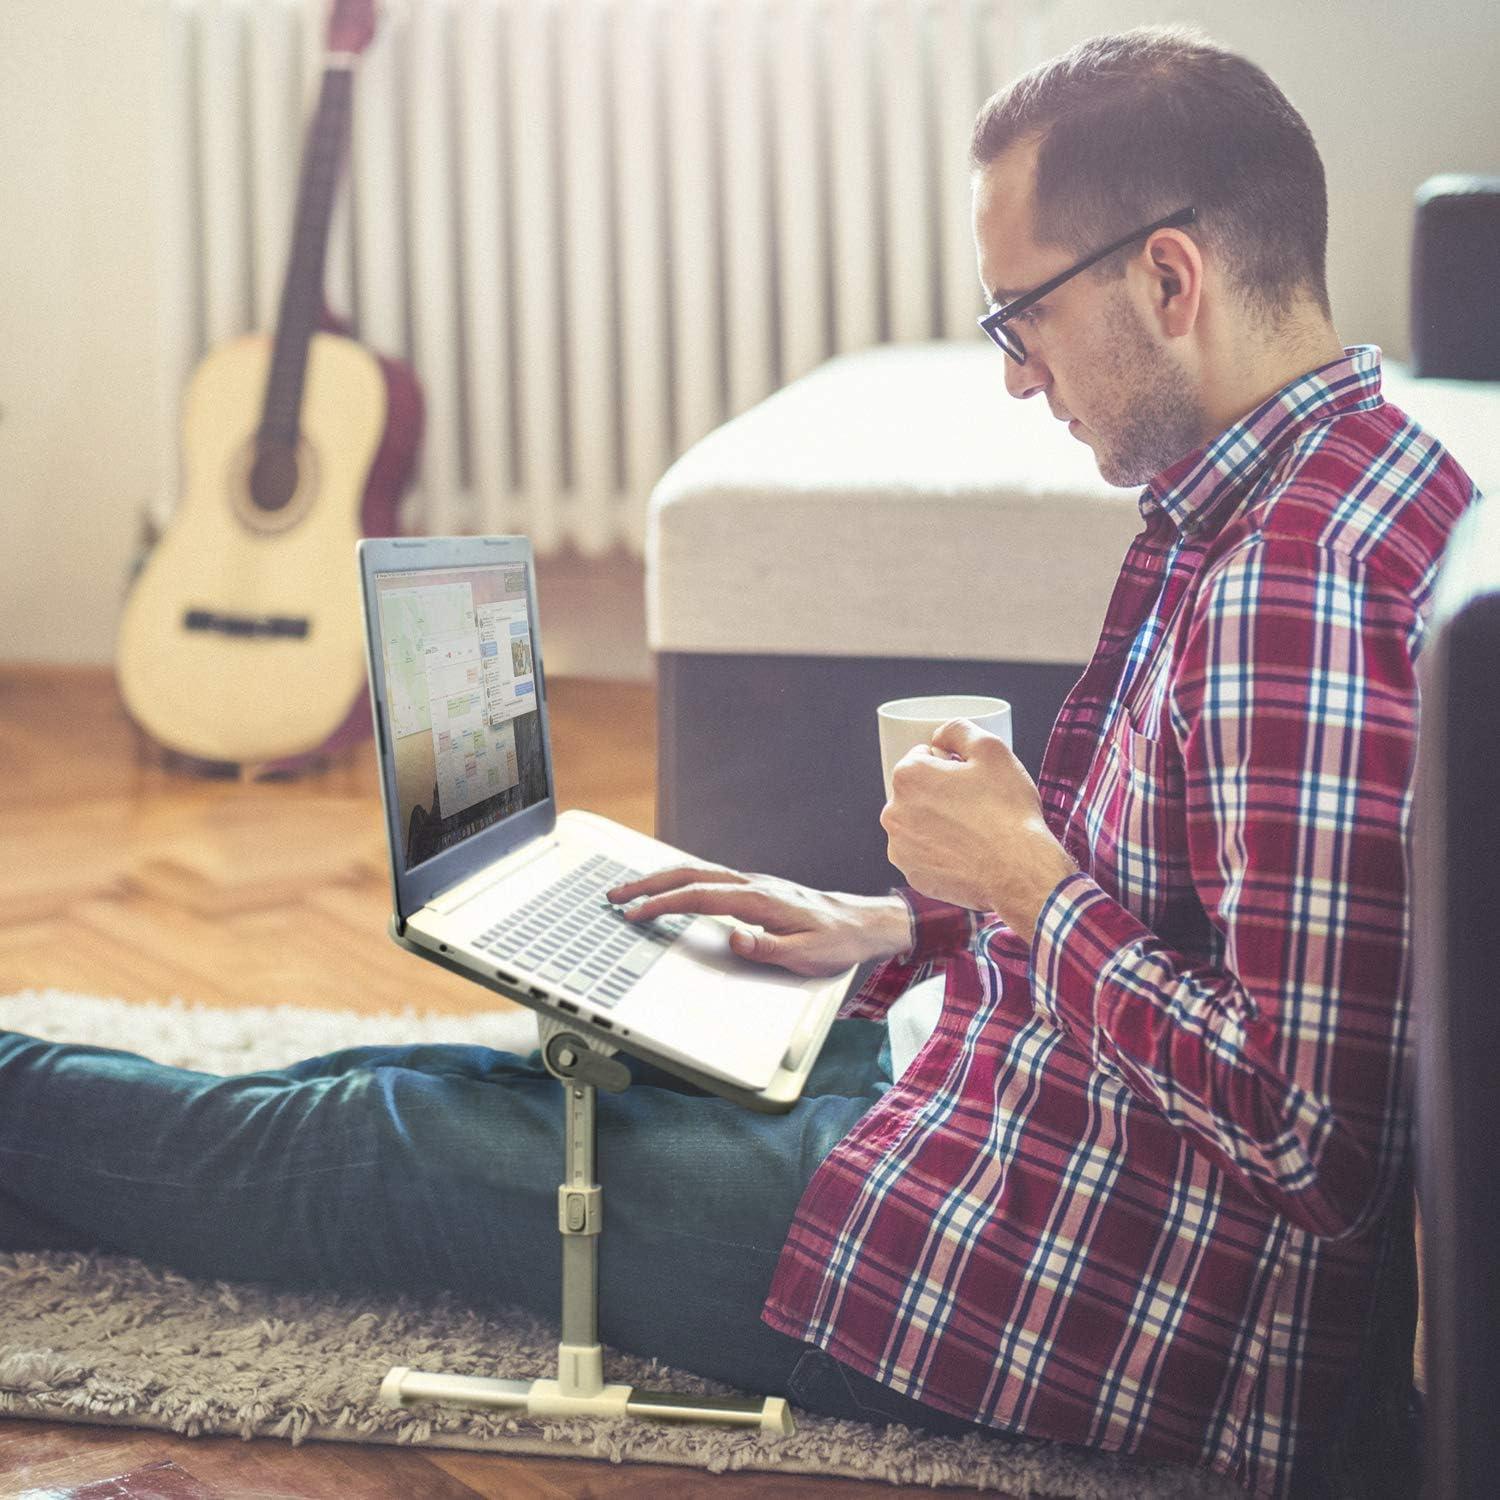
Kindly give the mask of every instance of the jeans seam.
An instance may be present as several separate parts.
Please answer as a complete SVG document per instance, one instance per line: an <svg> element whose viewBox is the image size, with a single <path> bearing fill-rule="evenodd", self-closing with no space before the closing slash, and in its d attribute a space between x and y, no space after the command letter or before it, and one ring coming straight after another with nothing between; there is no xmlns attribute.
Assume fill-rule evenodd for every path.
<svg viewBox="0 0 1500 1500"><path fill-rule="evenodd" d="M332 1173L367 1169L379 1165L379 1158L369 1160L263 1174L250 1178L236 1178L231 1184L216 1178L212 1186L229 1186L236 1190L304 1179ZM103 1180L141 1186L196 1190L206 1185L200 1181L182 1181L114 1172L83 1162L68 1162L64 1159L67 1170L89 1175ZM44 1153L27 1151L14 1147L0 1146L0 1155L13 1157L55 1166L60 1159Z"/></svg>

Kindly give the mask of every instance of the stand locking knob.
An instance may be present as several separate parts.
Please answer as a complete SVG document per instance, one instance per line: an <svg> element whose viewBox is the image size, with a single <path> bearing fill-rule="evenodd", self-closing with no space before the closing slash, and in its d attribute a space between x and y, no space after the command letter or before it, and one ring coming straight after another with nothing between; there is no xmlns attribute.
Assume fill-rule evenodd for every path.
<svg viewBox="0 0 1500 1500"><path fill-rule="evenodd" d="M594 1051L581 1037L563 1031L549 1039L544 1050L544 1057L549 1070L562 1079L586 1084L611 1093L623 1092L630 1084L631 1078L627 1066L612 1056Z"/></svg>

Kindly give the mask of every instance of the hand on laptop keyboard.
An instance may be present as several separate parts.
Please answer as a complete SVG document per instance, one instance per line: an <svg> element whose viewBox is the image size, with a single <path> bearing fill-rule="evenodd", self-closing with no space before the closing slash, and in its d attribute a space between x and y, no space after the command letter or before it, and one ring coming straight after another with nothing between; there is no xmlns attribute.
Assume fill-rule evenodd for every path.
<svg viewBox="0 0 1500 1500"><path fill-rule="evenodd" d="M692 919L684 916L659 919L643 929L620 919L623 914L603 896L606 885L637 873L600 854L583 861L475 939L475 947L554 987L604 1006L612 1006L649 970Z"/></svg>
<svg viewBox="0 0 1500 1500"><path fill-rule="evenodd" d="M832 976L868 959L888 957L907 950L912 942L909 909L899 896L871 897L818 891L775 876L742 873L716 865L684 864L615 885L605 892L607 900L622 904L626 920L640 924L671 915L690 914L730 918L739 928L729 939L734 952L748 960L771 964L808 977ZM744 923L762 930L747 932Z"/></svg>

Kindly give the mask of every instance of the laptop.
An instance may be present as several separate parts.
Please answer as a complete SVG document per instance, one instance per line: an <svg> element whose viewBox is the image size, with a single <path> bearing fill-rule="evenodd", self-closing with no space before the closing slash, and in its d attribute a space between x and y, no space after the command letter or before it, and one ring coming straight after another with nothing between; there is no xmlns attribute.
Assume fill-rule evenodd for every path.
<svg viewBox="0 0 1500 1500"><path fill-rule="evenodd" d="M609 888L644 873L692 860L678 849L593 813L557 810L532 552L524 537L367 538L357 544L373 715L392 874L392 936L411 951L722 1096L767 1112L788 1109L798 1097L854 972L813 980L742 959L728 946L733 920L680 914L645 924L628 922L604 897Z"/></svg>

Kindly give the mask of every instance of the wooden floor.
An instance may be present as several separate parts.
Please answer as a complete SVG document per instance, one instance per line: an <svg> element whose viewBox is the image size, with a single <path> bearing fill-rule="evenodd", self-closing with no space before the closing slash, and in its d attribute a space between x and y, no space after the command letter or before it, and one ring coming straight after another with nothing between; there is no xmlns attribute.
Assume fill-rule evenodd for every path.
<svg viewBox="0 0 1500 1500"><path fill-rule="evenodd" d="M476 1004L473 986L402 953L384 937L390 899L372 748L336 768L293 783L202 781L142 761L106 668L0 668L0 994L49 987L137 1001L177 997L225 1006L291 1003L382 1014L407 1007L461 1013ZM559 1499L563 1497L743 1500L865 1500L916 1500L932 1490L832 1479L710 1474L671 1467L520 1458L380 1446L177 1438L152 1432L20 1421L0 1423L0 1500L19 1495L60 1496L85 1483L170 1459L227 1500L362 1500ZM654 701L650 687L560 679L549 684L559 806L584 806L647 832L653 823Z"/></svg>
<svg viewBox="0 0 1500 1500"><path fill-rule="evenodd" d="M326 773L291 782L235 782L197 779L142 761L105 669L0 669L0 993L49 986L134 1000L181 997L219 1005L289 1003L385 1014L408 1005L456 1013L474 1008L473 984L414 959L384 938L391 898L372 745ZM583 805L647 832L653 827L655 742L654 695L644 684L560 680L548 684L559 806Z"/></svg>

